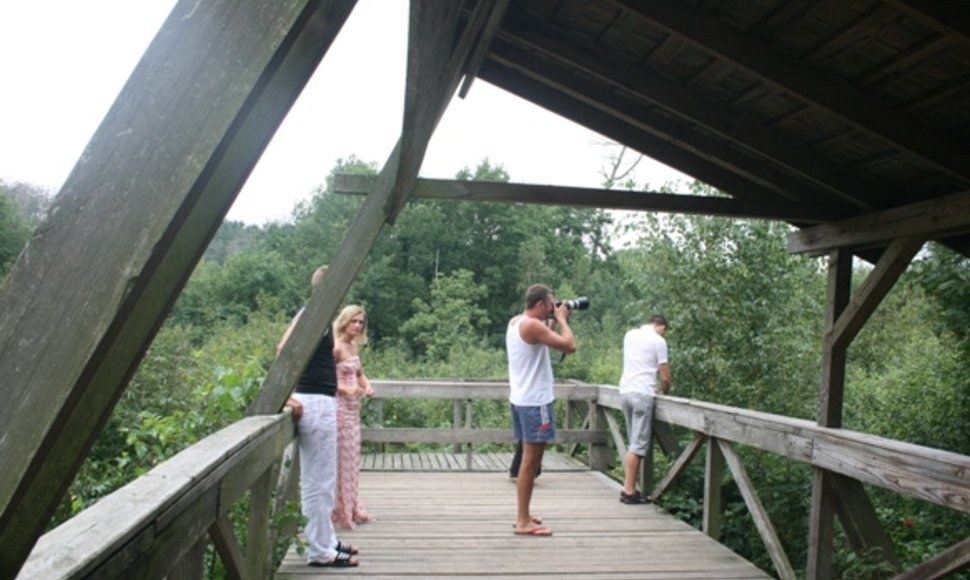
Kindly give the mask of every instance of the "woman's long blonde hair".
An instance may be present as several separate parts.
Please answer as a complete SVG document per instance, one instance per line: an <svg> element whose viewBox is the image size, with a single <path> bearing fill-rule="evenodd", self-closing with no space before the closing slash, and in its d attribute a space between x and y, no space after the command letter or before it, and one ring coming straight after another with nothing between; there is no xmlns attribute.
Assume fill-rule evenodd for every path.
<svg viewBox="0 0 970 580"><path fill-rule="evenodd" d="M357 336L353 342L359 345L367 344L367 323L366 325L367 316L365 311L361 306L355 305L347 305L340 313L333 324L333 329L334 337L338 340L343 340L347 326L354 317L359 314L363 314L365 323L361 331Z"/></svg>

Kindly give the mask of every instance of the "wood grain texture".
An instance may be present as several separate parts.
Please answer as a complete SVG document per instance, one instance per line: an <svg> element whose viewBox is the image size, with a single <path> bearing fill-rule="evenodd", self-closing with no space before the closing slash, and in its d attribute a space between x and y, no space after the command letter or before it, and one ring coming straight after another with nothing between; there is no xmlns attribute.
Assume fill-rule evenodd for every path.
<svg viewBox="0 0 970 580"><path fill-rule="evenodd" d="M531 507L555 533L551 538L521 537L511 533L515 514L515 488L502 473L361 473L361 496L378 521L341 534L339 538L360 547L360 567L346 570L310 568L292 549L276 574L279 580L367 576L380 579L448 577L501 579L546 577L551 578L636 579L750 579L769 576L702 533L651 505L626 505L618 502L619 485L591 472L543 472L536 484Z"/></svg>

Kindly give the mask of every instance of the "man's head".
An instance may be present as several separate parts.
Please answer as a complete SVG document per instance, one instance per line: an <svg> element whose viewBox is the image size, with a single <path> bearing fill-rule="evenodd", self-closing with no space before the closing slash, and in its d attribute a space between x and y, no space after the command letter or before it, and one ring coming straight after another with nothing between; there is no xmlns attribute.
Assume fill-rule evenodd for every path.
<svg viewBox="0 0 970 580"><path fill-rule="evenodd" d="M662 315L656 314L650 317L649 322L654 328L658 334L662 335L666 332L668 324L666 318Z"/></svg>
<svg viewBox="0 0 970 580"><path fill-rule="evenodd" d="M318 288L322 283L325 274L326 274L328 267L327 265L322 265L316 269L313 273L311 277L311 285L314 290Z"/></svg>
<svg viewBox="0 0 970 580"><path fill-rule="evenodd" d="M527 290L525 296L525 306L526 310L531 310L540 304L544 305L552 302L553 298L552 292L547 286L540 284L533 284Z"/></svg>

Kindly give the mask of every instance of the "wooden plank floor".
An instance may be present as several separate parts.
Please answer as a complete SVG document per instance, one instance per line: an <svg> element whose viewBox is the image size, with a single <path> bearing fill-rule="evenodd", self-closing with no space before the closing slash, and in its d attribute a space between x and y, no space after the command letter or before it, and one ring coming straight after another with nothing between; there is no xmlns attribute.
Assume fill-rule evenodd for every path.
<svg viewBox="0 0 970 580"><path fill-rule="evenodd" d="M508 470L512 457L512 453L476 453L471 456L472 468L468 469L468 455L464 453L442 453L424 452L422 453L401 453L365 454L362 458L362 471L477 471L500 472ZM588 469L585 464L569 456L550 452L545 455L542 468L546 471L584 471Z"/></svg>
<svg viewBox="0 0 970 580"><path fill-rule="evenodd" d="M525 537L512 534L516 502L514 485L506 474L496 471L364 471L361 475L361 497L378 521L338 535L361 549L361 566L344 570L311 568L292 549L278 571L277 578L300 580L353 576L375 579L440 577L489 580L531 577L601 579L738 579L771 578L767 574L699 531L649 505L623 505L618 500L619 485L603 475L587 471L555 471L547 460L533 496L533 513L542 516L555 533L552 537Z"/></svg>

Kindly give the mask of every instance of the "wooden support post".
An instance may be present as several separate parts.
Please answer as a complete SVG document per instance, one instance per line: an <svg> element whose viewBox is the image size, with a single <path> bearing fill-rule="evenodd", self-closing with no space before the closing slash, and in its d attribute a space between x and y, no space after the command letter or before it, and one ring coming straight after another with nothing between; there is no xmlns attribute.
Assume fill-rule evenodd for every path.
<svg viewBox="0 0 970 580"><path fill-rule="evenodd" d="M299 447L298 442L295 438L287 447L282 459L277 480L272 513L274 519L279 521L278 516L285 509L288 502L294 498L299 497ZM275 546L281 537L288 539L295 534L298 526L296 520L282 522L279 527L273 527L270 532L269 546Z"/></svg>
<svg viewBox="0 0 970 580"><path fill-rule="evenodd" d="M834 345L832 333L836 321L848 304L851 290L852 254L846 250L835 250L830 254L829 263L827 300L825 311L825 335L823 339L822 374L819 396L818 424L827 427L841 427L846 347ZM809 547L806 571L808 580L826 580L832 577L832 554L834 547L834 499L831 489L829 472L819 468L813 468L813 481L811 507L809 522Z"/></svg>
<svg viewBox="0 0 970 580"><path fill-rule="evenodd" d="M208 543L207 538L202 538L189 552L185 554L181 560L166 576L165 580L203 580L204 576L204 564L205 554Z"/></svg>
<svg viewBox="0 0 970 580"><path fill-rule="evenodd" d="M830 254L828 293L825 315L825 333L823 341L822 372L818 424L825 427L842 428L846 352L851 342L922 246L924 240L918 236L893 241L885 251L854 297L850 301L851 273L851 252L844 249L835 250ZM878 522L861 486L857 488L818 468L814 468L812 502L810 517L808 579L825 579L831 577L833 541L833 513L838 504L834 495L839 483L845 483L847 493L840 501L844 508L840 514L853 545L876 545L882 548L885 556L891 562L895 560L894 552L887 536L879 530ZM854 524L858 517L876 526L870 534Z"/></svg>
<svg viewBox="0 0 970 580"><path fill-rule="evenodd" d="M653 434L660 446L662 451L668 456L677 455L682 451L676 436L668 423L656 420L655 417L652 427Z"/></svg>
<svg viewBox="0 0 970 580"><path fill-rule="evenodd" d="M747 475L739 456L727 442L712 440L710 446L717 445L722 453L735 481L740 489L745 502L774 565L779 577L784 580L795 580L797 577L793 569L768 515L760 501L750 479Z"/></svg>
<svg viewBox="0 0 970 580"><path fill-rule="evenodd" d="M356 2L352 0L210 0L180 0L143 56L54 201L50 212L0 290L0 399L0 547L0 570L13 575L21 566L107 420L166 315L271 137L321 60Z"/></svg>
<svg viewBox="0 0 970 580"><path fill-rule="evenodd" d="M375 409L377 427L382 428L384 421L384 398L372 399ZM377 453L382 454L385 452L385 444L380 442L377 446Z"/></svg>
<svg viewBox="0 0 970 580"><path fill-rule="evenodd" d="M469 433L473 428L473 401L469 399L464 401L464 429ZM465 443L466 453L466 469L471 472L473 465L473 446L471 442Z"/></svg>
<svg viewBox="0 0 970 580"><path fill-rule="evenodd" d="M463 420L462 401L457 399L453 400L453 429L458 430L463 429ZM455 443L453 446L452 452L456 454L461 453L462 449L462 443Z"/></svg>
<svg viewBox="0 0 970 580"><path fill-rule="evenodd" d="M250 497L246 555L246 566L250 576L254 578L272 578L272 545L270 541L269 524L271 513L272 495L277 479L279 467L279 463L274 463L257 481L251 490Z"/></svg>
<svg viewBox="0 0 970 580"><path fill-rule="evenodd" d="M707 436L702 433L697 432L689 445L678 458L665 477L651 493L651 498L655 500L666 491L686 468L696 455L702 446L707 441Z"/></svg>
<svg viewBox="0 0 970 580"><path fill-rule="evenodd" d="M858 480L835 473L830 473L830 481L836 502L837 515L851 545L857 553L878 548L883 559L893 564L897 570L901 569L901 564L896 554L892 541L886 533L864 488Z"/></svg>
<svg viewBox="0 0 970 580"><path fill-rule="evenodd" d="M703 524L703 532L717 541L720 536L722 514L721 487L723 476L723 468L724 460L717 439L710 438L706 449Z"/></svg>
<svg viewBox="0 0 970 580"><path fill-rule="evenodd" d="M227 515L222 515L210 526L209 533L215 546L216 550L222 561L228 577L232 580L247 580L249 577L246 570L245 557L239 544L232 524Z"/></svg>
<svg viewBox="0 0 970 580"><path fill-rule="evenodd" d="M911 569L897 576L894 580L934 580L947 577L960 571L970 568L970 537L962 541Z"/></svg>
<svg viewBox="0 0 970 580"><path fill-rule="evenodd" d="M590 443L589 466L591 470L605 472L608 470L609 456L609 448L607 442L605 441L601 443ZM594 402L590 403L590 431L597 431L603 429L607 424L605 414L608 410Z"/></svg>
<svg viewBox="0 0 970 580"><path fill-rule="evenodd" d="M654 484L654 459L655 447L652 443L647 447L646 455L642 458L640 466L640 472L638 475L639 485L644 495L648 495Z"/></svg>

